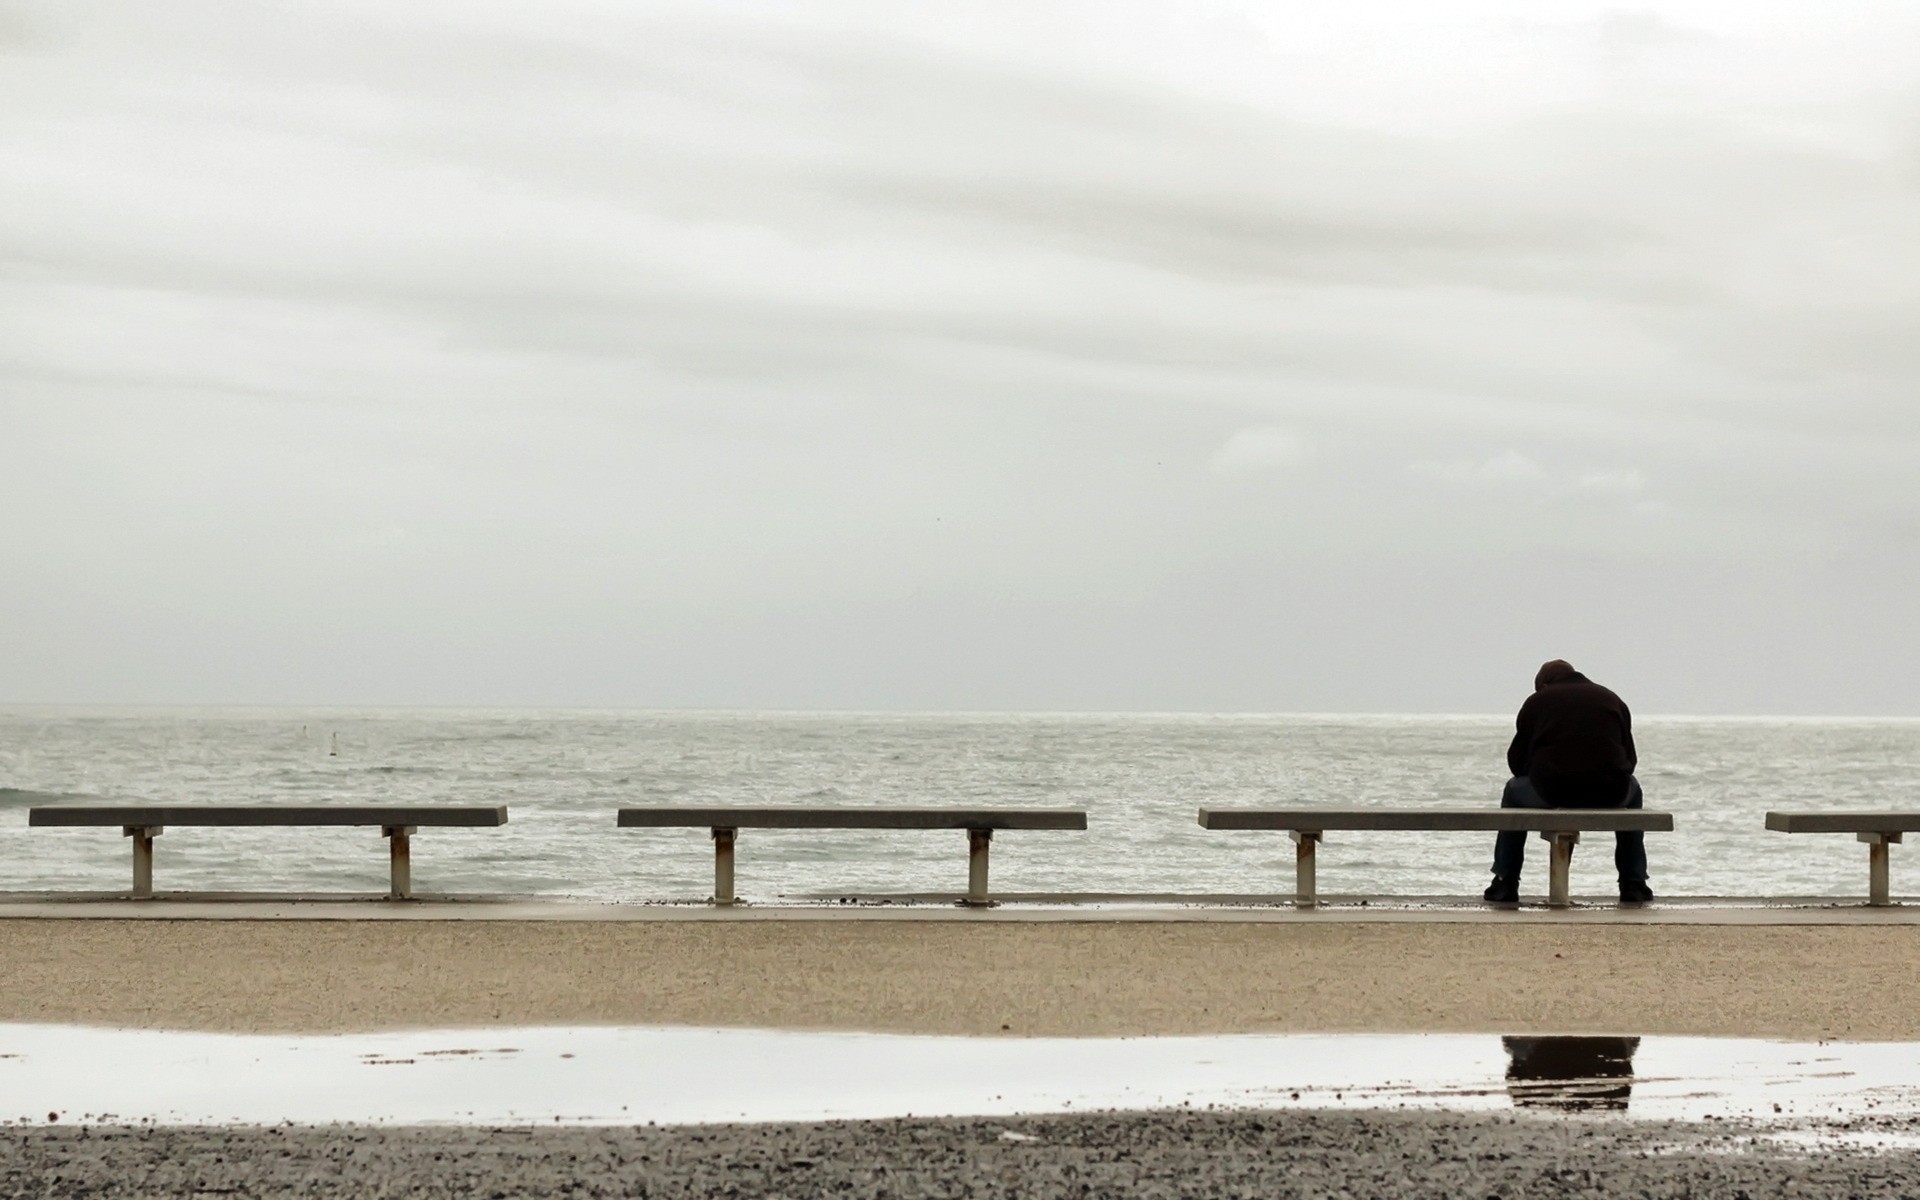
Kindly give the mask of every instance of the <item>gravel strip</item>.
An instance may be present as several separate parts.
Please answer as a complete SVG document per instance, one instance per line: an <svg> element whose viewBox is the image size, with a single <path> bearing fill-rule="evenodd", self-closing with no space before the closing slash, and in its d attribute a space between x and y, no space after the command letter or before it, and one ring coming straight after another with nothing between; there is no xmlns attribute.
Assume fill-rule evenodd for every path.
<svg viewBox="0 0 1920 1200"><path fill-rule="evenodd" d="M991 1119L900 1120L783 1125L603 1128L318 1127L220 1128L16 1126L0 1130L0 1196L88 1198L233 1195L268 1197L903 1197L1501 1197L1688 1197L1911 1196L1920 1193L1920 1150L1796 1149L1756 1139L1753 1127L1720 1124L1686 1125L1614 1119L1393 1112L1210 1113L1177 1111Z"/></svg>

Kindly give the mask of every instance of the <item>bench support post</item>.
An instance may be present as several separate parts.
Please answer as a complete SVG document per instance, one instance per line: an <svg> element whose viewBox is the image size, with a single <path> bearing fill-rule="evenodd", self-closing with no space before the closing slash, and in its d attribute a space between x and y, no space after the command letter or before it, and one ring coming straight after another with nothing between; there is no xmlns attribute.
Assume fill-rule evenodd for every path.
<svg viewBox="0 0 1920 1200"><path fill-rule="evenodd" d="M133 850L132 883L132 896L136 899L152 899L153 851L153 838L163 833L163 826L128 826L123 828L123 836L131 837Z"/></svg>
<svg viewBox="0 0 1920 1200"><path fill-rule="evenodd" d="M1321 831L1299 830L1289 830L1289 836L1296 846L1296 889L1294 901L1296 908L1311 908L1317 905L1316 849L1323 836Z"/></svg>
<svg viewBox="0 0 1920 1200"><path fill-rule="evenodd" d="M1542 833L1542 838L1550 842L1550 871L1548 903L1550 907L1563 908L1570 906L1570 867L1573 850L1579 839L1578 831L1547 831Z"/></svg>
<svg viewBox="0 0 1920 1200"><path fill-rule="evenodd" d="M971 828L967 830L969 859L968 876L968 890L962 904L973 907L990 907L992 903L989 897L989 850L993 830L986 828Z"/></svg>
<svg viewBox="0 0 1920 1200"><path fill-rule="evenodd" d="M715 879L712 903L721 906L729 906L736 903L734 875L734 851L737 832L735 828L713 827L711 833L714 845L715 865L714 871Z"/></svg>
<svg viewBox="0 0 1920 1200"><path fill-rule="evenodd" d="M390 857L390 886L389 899L412 899L410 867L410 836L417 831L415 826L383 826L382 831L389 841Z"/></svg>
<svg viewBox="0 0 1920 1200"><path fill-rule="evenodd" d="M1857 835L1859 841L1866 843L1869 848L1869 904L1873 906L1890 906L1889 845L1903 840L1900 832L1862 832Z"/></svg>

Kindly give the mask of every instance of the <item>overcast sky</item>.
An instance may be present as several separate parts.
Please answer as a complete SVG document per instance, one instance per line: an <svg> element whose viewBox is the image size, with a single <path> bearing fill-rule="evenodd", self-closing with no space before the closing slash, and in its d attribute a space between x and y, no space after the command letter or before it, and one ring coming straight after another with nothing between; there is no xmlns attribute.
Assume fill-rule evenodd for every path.
<svg viewBox="0 0 1920 1200"><path fill-rule="evenodd" d="M505 3L0 2L0 702L528 704L811 708L1510 711L1543 658L1569 657L1645 713L1920 713L1920 6L1874 3L1079 2Z"/></svg>

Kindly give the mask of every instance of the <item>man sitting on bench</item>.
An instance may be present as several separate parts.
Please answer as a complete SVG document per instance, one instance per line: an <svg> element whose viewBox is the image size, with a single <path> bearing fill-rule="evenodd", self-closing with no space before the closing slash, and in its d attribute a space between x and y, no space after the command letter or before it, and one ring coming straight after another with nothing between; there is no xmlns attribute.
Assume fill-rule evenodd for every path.
<svg viewBox="0 0 1920 1200"><path fill-rule="evenodd" d="M1535 677L1535 690L1520 708L1507 760L1511 774L1501 801L1502 808L1642 808L1643 796L1633 772L1637 765L1629 708L1614 692L1587 679L1564 660L1545 662ZM1643 833L1636 831L1616 832L1615 860L1622 903L1643 903L1651 900ZM1513 830L1497 834L1492 883L1483 894L1486 902L1516 904L1527 833Z"/></svg>

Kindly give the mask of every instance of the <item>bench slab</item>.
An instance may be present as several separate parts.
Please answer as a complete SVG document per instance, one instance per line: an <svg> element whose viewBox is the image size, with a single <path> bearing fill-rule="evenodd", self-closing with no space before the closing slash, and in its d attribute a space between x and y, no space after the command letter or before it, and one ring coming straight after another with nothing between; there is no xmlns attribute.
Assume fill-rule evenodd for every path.
<svg viewBox="0 0 1920 1200"><path fill-rule="evenodd" d="M1671 813L1632 809L1304 809L1290 810L1202 807L1197 815L1200 826L1212 830L1288 830L1313 832L1335 830L1419 831L1566 832L1672 831L1673 818Z"/></svg>
<svg viewBox="0 0 1920 1200"><path fill-rule="evenodd" d="M963 830L1086 830L1087 813L1077 809L996 809L836 807L734 807L649 806L619 808L617 827L679 827L795 829Z"/></svg>
<svg viewBox="0 0 1920 1200"><path fill-rule="evenodd" d="M38 806L29 809L29 826L114 826L137 827L199 826L343 826L490 827L503 825L508 821L506 805L451 805L405 806L322 804L306 805L136 805L91 803Z"/></svg>
<svg viewBox="0 0 1920 1200"><path fill-rule="evenodd" d="M1796 813L1769 811L1765 817L1765 826L1768 830L1791 833L1889 833L1920 832L1920 813L1874 812L1842 812Z"/></svg>

